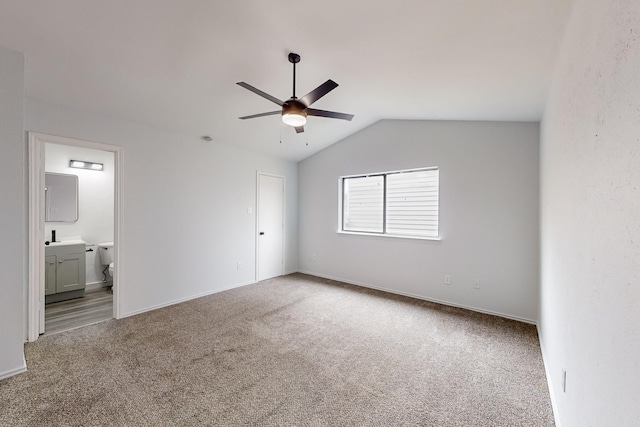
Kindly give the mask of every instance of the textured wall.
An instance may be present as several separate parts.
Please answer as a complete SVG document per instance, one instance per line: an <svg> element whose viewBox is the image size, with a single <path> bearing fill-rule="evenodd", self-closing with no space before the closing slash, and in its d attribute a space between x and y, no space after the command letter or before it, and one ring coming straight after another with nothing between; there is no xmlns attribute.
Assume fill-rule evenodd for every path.
<svg viewBox="0 0 640 427"><path fill-rule="evenodd" d="M602 426L634 426L640 423L640 70L640 3L636 0L578 0L575 6L558 62L542 126L541 175L541 340L558 419L563 427ZM566 393L562 389L562 368L567 372Z"/></svg>
<svg viewBox="0 0 640 427"><path fill-rule="evenodd" d="M425 121L384 120L299 163L299 167L300 269L306 272L511 317L536 322L538 309L538 171L539 123ZM338 234L338 180L340 176L407 169L437 165L440 169L440 241L421 240ZM473 289L473 279L480 279L481 289ZM452 285L443 284L447 274L452 276Z"/></svg>
<svg viewBox="0 0 640 427"><path fill-rule="evenodd" d="M0 219L2 226L0 233L0 378L13 374L24 368L23 350L25 294L26 290L27 228L25 161L26 153L23 123L24 55L0 47L0 145L1 149L0 162Z"/></svg>

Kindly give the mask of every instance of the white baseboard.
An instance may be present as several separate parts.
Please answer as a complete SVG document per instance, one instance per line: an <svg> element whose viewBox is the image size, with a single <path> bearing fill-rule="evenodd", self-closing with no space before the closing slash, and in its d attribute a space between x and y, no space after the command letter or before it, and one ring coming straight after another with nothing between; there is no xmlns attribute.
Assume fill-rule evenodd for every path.
<svg viewBox="0 0 640 427"><path fill-rule="evenodd" d="M518 321L525 323L536 325L538 323L534 320L502 313L464 305L442 300L426 297L419 295L403 292L393 289L386 288L355 281L325 275L307 271L298 270L298 272L318 277L345 283L395 294L444 305L496 316Z"/></svg>
<svg viewBox="0 0 640 427"><path fill-rule="evenodd" d="M85 291L92 291L108 287L113 285L113 281L109 281L107 282L98 282L86 284L85 289Z"/></svg>
<svg viewBox="0 0 640 427"><path fill-rule="evenodd" d="M552 376L547 361L547 354L545 350L544 342L543 338L540 334L540 328L538 328L538 333L539 341L543 363L544 368L548 386L554 419L556 427L561 427L561 423L559 418L559 414L553 385L551 381Z"/></svg>
<svg viewBox="0 0 640 427"><path fill-rule="evenodd" d="M257 283L254 281L249 281L237 284L236 284L223 288L194 295L165 303L157 305L151 306L138 310L122 314L119 318L124 318L166 307L202 297L214 294L228 290L237 288Z"/></svg>
<svg viewBox="0 0 640 427"><path fill-rule="evenodd" d="M23 359L22 366L6 371L0 373L0 380L2 380L19 374L23 373L27 371L26 361L23 356Z"/></svg>

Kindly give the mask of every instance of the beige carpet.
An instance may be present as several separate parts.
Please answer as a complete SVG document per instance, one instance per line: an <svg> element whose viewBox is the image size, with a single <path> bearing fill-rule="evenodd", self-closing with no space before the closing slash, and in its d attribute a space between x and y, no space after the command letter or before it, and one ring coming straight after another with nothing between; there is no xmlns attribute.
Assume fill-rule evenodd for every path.
<svg viewBox="0 0 640 427"><path fill-rule="evenodd" d="M42 338L26 346L28 372L0 382L0 426L217 426L234 425L275 426L553 426L553 418L535 326L297 274L228 291L121 320L115 320Z"/></svg>

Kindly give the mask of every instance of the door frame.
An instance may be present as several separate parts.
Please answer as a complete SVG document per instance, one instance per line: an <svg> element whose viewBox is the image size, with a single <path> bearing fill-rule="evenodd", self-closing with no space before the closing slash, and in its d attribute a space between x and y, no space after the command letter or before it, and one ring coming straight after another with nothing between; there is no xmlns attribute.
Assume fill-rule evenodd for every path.
<svg viewBox="0 0 640 427"><path fill-rule="evenodd" d="M27 337L29 342L36 341L44 327L44 307L45 303L44 288L44 271L45 249L44 241L45 215L45 143L51 143L98 150L114 153L114 261L118 268L114 269L113 284L113 317L117 319L121 317L121 305L123 281L121 263L121 242L122 194L123 156L122 147L88 141L33 132L28 132L29 214L29 235L28 239L29 247L28 270Z"/></svg>
<svg viewBox="0 0 640 427"><path fill-rule="evenodd" d="M256 180L257 181L256 188L256 218L255 225L256 251L255 280L256 284L259 280L259 271L260 261L259 257L260 247L259 231L260 223L260 196L261 192L260 185L260 178L263 176L273 177L282 179L283 183L283 191L282 214L283 218L282 241L282 262L280 276L284 275L286 259L285 255L286 229L287 221L285 213L286 213L286 176L260 171L257 171Z"/></svg>

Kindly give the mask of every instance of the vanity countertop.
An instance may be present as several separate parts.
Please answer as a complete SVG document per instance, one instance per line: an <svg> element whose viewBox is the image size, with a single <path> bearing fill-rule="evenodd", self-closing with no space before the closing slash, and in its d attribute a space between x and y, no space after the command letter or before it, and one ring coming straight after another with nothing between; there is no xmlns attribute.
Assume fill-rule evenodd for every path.
<svg viewBox="0 0 640 427"><path fill-rule="evenodd" d="M73 239L75 240L66 240L62 241L50 242L48 246L60 246L71 245L86 244L86 242L82 240L78 239Z"/></svg>

